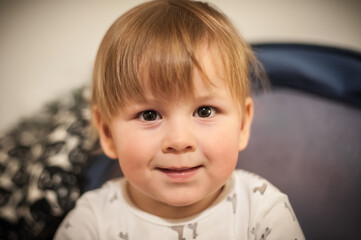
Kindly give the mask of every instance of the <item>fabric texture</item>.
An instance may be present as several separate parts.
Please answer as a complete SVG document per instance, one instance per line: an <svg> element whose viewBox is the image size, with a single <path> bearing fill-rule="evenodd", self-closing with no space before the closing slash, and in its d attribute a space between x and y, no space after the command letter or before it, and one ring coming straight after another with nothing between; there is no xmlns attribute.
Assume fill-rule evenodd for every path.
<svg viewBox="0 0 361 240"><path fill-rule="evenodd" d="M95 146L89 127L90 116L88 92L89 88L82 88L64 96L58 101L53 102L33 116L18 123L17 127L0 137L0 239L51 239L58 226L68 211L73 208L83 189L86 181L84 177L89 153Z"/></svg>
<svg viewBox="0 0 361 240"><path fill-rule="evenodd" d="M126 190L126 179L120 178L107 182L102 188L86 193L79 199L76 206L64 220L55 236L55 240L66 239L122 239L126 240L143 239L195 239L199 240L224 239L304 239L301 229L286 195L282 193L266 180L254 174L241 170L236 170L227 182L221 194L211 206L196 216L178 220L164 219L144 212L136 208L129 199Z"/></svg>

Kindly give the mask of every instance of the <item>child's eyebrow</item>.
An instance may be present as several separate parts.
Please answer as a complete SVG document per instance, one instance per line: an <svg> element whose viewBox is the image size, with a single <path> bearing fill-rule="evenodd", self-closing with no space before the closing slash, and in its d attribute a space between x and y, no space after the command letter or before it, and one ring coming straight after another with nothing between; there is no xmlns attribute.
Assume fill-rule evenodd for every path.
<svg viewBox="0 0 361 240"><path fill-rule="evenodd" d="M171 101L183 101L187 99L191 99L192 101L199 102L203 102L208 101L214 99L218 99L223 97L225 96L218 91L208 91L204 93L198 93L196 92L192 95L190 95L182 97L176 97L172 99L172 97L170 94L169 98L158 98L155 96L144 96L140 99L139 99L132 101L133 104L140 105L152 105L163 104L167 104Z"/></svg>
<svg viewBox="0 0 361 240"><path fill-rule="evenodd" d="M136 105L140 106L149 105L157 105L168 101L166 99L164 100L151 97L152 98L147 97L143 97L143 98L135 100L130 101L130 102L133 106Z"/></svg>
<svg viewBox="0 0 361 240"><path fill-rule="evenodd" d="M200 101L205 101L210 100L212 99L221 97L221 95L216 93L213 94L213 93L204 95L196 96L195 95L194 99Z"/></svg>
<svg viewBox="0 0 361 240"><path fill-rule="evenodd" d="M225 97L223 93L221 93L218 91L211 91L207 92L203 94L202 93L197 95L198 94L195 94L194 99L200 101L204 101L213 99L218 98Z"/></svg>

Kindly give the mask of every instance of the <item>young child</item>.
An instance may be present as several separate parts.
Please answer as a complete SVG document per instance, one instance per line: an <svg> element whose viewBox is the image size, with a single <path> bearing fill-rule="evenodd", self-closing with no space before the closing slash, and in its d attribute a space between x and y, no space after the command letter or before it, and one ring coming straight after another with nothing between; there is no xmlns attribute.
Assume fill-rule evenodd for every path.
<svg viewBox="0 0 361 240"><path fill-rule="evenodd" d="M253 107L249 86L249 70L255 59L249 47L222 13L205 3L181 0L156 0L139 5L122 15L110 28L101 43L95 64L93 83L92 111L103 151L107 156L118 160L125 177L107 182L102 188L84 194L56 232L56 239L207 239L305 239L293 211L287 197L264 179L242 170L235 170L239 152L245 149L248 142L253 114Z"/></svg>

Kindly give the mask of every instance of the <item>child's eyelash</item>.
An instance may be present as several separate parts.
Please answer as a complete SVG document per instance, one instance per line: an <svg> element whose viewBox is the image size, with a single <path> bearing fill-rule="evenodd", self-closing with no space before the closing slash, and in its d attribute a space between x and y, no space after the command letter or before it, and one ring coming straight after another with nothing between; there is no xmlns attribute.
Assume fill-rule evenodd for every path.
<svg viewBox="0 0 361 240"><path fill-rule="evenodd" d="M161 119L162 117L157 111L150 109L149 110L145 110L141 112L140 112L136 115L136 119L137 118L143 121L153 121Z"/></svg>
<svg viewBox="0 0 361 240"><path fill-rule="evenodd" d="M198 107L197 107L193 114L194 117L207 118L213 117L216 114L220 112L220 109L214 106L207 105L203 105ZM135 117L137 119L148 122L155 121L163 118L161 114L157 111L152 109L147 109L136 114Z"/></svg>
<svg viewBox="0 0 361 240"><path fill-rule="evenodd" d="M203 105L203 106L198 107L193 114L193 116L197 117L206 118L212 117L219 112L219 109L216 107L207 105Z"/></svg>

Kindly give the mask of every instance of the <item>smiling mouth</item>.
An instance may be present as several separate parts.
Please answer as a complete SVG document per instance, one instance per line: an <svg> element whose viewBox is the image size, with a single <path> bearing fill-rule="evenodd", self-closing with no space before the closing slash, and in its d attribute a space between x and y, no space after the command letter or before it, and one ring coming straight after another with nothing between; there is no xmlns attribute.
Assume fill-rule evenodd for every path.
<svg viewBox="0 0 361 240"><path fill-rule="evenodd" d="M173 181L178 182L185 182L191 179L198 171L202 166L203 165L199 165L199 166L192 167L176 168L158 168L156 169L163 173L169 178Z"/></svg>
<svg viewBox="0 0 361 240"><path fill-rule="evenodd" d="M165 173L176 173L180 174L194 171L195 170L200 168L202 166L200 165L198 166L192 167L176 168L156 168L159 170Z"/></svg>

